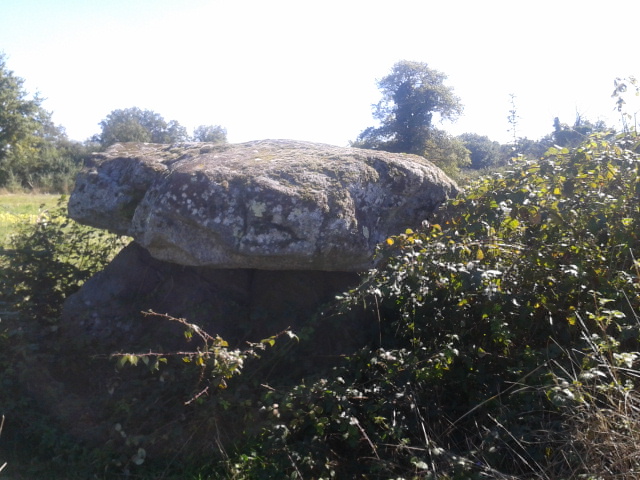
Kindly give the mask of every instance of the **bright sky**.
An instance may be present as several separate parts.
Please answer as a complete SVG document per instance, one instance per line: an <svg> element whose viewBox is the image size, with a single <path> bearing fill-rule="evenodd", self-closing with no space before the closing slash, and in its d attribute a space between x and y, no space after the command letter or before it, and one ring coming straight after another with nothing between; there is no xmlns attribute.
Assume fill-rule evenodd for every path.
<svg viewBox="0 0 640 480"><path fill-rule="evenodd" d="M199 124L225 126L231 143L266 138L288 138L344 145L374 123L370 107L381 98L375 82L387 74L395 62L403 59L424 62L448 75L448 81L465 106L465 114L456 122L441 125L453 134L475 132L505 143L509 140L510 93L515 94L520 120L518 134L535 140L551 131L554 116L572 124L577 112L590 120L605 119L610 125L619 126L611 95L614 78L640 74L638 23L640 4L637 0L600 1L574 0L251 0L0 0L0 48L7 56L8 67L25 80L29 93L40 92L56 123L65 127L70 137L81 141L100 131L99 122L115 109L135 107L153 110L168 120L177 120L190 131Z"/></svg>

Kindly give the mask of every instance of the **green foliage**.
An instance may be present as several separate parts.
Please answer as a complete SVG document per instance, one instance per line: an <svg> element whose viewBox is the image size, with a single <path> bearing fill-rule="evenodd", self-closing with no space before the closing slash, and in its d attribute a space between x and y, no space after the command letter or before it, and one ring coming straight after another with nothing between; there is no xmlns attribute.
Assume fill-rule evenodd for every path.
<svg viewBox="0 0 640 480"><path fill-rule="evenodd" d="M100 124L102 132L94 137L94 141L98 143L104 148L119 142L136 142L169 144L188 141L203 142L226 143L227 130L218 125L201 125L195 128L192 137L188 136L186 129L174 120L166 122L162 116L155 112L148 110L142 110L136 107L112 111Z"/></svg>
<svg viewBox="0 0 640 480"><path fill-rule="evenodd" d="M166 122L162 116L155 112L148 110L142 110L136 107L112 111L100 124L102 131L94 139L104 148L119 142L143 142L168 144L186 141L189 139L186 129L174 120Z"/></svg>
<svg viewBox="0 0 640 480"><path fill-rule="evenodd" d="M200 347L187 351L116 355L119 364L147 365L153 375L125 377L137 383L141 397L128 397L125 390L113 393L113 432L122 444L117 458L64 445L68 455L91 459L117 473L154 471L154 448L164 439L139 428L143 418L160 416L182 433L186 423L173 420L190 397L189 429L197 421L199 436L189 445L195 464L212 463L209 478L382 478L522 478L633 477L640 467L632 455L640 437L637 388L640 324L640 263L636 257L640 244L640 161L638 137L592 137L575 149L551 147L543 161L519 162L512 171L480 180L441 209L424 228L390 237L379 252L380 265L364 277L361 286L343 295L342 309L365 305L379 320L379 341L351 354L336 366L295 382L285 376L267 385L265 370L250 360L276 341L276 336L242 348L231 348L226 342L179 318L189 335L200 340ZM15 237L3 267L3 293L13 299L23 324L55 334L56 305L109 257L97 254L109 241L80 231L59 212L46 214ZM14 319L2 334L3 399L11 415L34 408L28 399L6 403L16 392L15 338L18 334ZM219 460L202 459L216 443L217 424L224 421L238 423L246 441L226 447ZM50 447L60 434L31 413L30 436ZM294 365L305 355L306 334L300 347L279 360ZM178 376L180 363L196 367L190 377ZM199 383L195 393L187 381Z"/></svg>
<svg viewBox="0 0 640 480"><path fill-rule="evenodd" d="M489 139L489 137L471 133L466 133L456 137L470 153L470 163L469 167L475 169L484 169L495 168L499 166L505 165L508 159L504 156L499 143Z"/></svg>
<svg viewBox="0 0 640 480"><path fill-rule="evenodd" d="M606 133L608 129L602 120L595 123L595 124L583 118L578 114L572 126L561 123L557 116L554 120L554 130L550 136L542 139L541 142L548 140L552 143L548 147L557 146L571 148L575 148L587 140L589 136L598 133Z"/></svg>
<svg viewBox="0 0 640 480"><path fill-rule="evenodd" d="M271 478L426 478L436 479L515 478L636 478L639 468L636 452L640 435L640 399L637 394L640 324L640 244L640 142L638 137L593 135L577 147L552 146L541 161L516 161L513 170L477 182L440 210L424 228L390 237L379 251L379 266L364 276L361 286L345 294L340 307L348 310L364 305L379 321L379 341L347 356L334 369L321 368L301 381L287 377L286 370L305 358L305 342L323 333L319 324L301 334L301 346L280 359L277 383L266 383L265 367L251 361L279 339L278 335L239 349L183 320L163 317L184 324L187 336L202 341L194 351L116 354L118 365L146 365L153 374L146 378L119 370L117 375L136 384L130 389L113 389L108 417L115 438L103 452L87 452L48 420L20 386L25 362L46 362L66 347L54 343L61 302L113 256L123 240L78 225L68 219L62 208L38 214L37 222L22 226L2 253L0 284L4 313L0 338L1 400L10 418L21 421L24 444L37 445L36 452L56 452L55 462L64 467L81 457L87 466L77 478L90 478L99 468L106 478L133 474L143 478L169 478L167 466L154 475L153 450L190 430L195 439L175 449L191 452L194 463L212 463L208 478L266 479ZM218 422L234 423L245 441L221 448ZM142 427L147 418L166 419L165 427L147 435ZM431 150L447 151L439 131L431 130ZM557 139L573 142L569 129L558 123ZM177 364L195 366L191 375L181 376ZM185 397L193 410L183 411ZM468 140L485 145L483 138Z"/></svg>
<svg viewBox="0 0 640 480"><path fill-rule="evenodd" d="M50 208L54 208L59 197L54 195L44 194L39 195L33 194L9 194L0 196L0 247L4 247L6 242L15 229L16 225L26 222L35 221L40 212L44 208Z"/></svg>
<svg viewBox="0 0 640 480"><path fill-rule="evenodd" d="M580 460L588 444L574 441L577 428L596 428L585 413L617 404L611 389L631 392L638 373L633 368L638 358L640 286L639 264L634 255L639 250L640 188L638 138L622 137L611 143L595 136L576 149L551 149L543 161L524 163L506 175L482 180L442 209L427 228L388 238L381 265L345 298L346 305L368 304L380 317L381 343L356 353L330 374L286 390L269 392L262 407L273 423L256 444L233 465L236 478L273 478L277 471L284 478L507 478L508 474L522 477L567 478L596 471L609 460L596 455L612 449L591 447L590 464ZM588 404L574 401L588 391L568 376L597 382ZM638 415L617 423L610 437L623 434L630 422L640 426ZM598 382L600 370L608 379L614 370L618 383ZM574 418L581 411L582 424Z"/></svg>
<svg viewBox="0 0 640 480"><path fill-rule="evenodd" d="M53 124L50 113L41 108L42 99L37 95L32 98L23 89L24 80L16 76L7 68L4 56L0 54L0 187L11 190L32 189L60 192L68 192L75 176L87 153L87 147L68 140L62 129Z"/></svg>
<svg viewBox="0 0 640 480"><path fill-rule="evenodd" d="M12 308L20 312L21 317L55 329L64 299L79 288L85 280L102 268L124 244L124 239L111 234L81 225L69 219L66 213L66 197L61 197L57 207L51 211L45 210L41 211L34 222L26 222L17 226L16 232L10 238L8 244L2 251L2 277L0 285L4 301L12 304Z"/></svg>
<svg viewBox="0 0 640 480"><path fill-rule="evenodd" d="M374 115L383 125L374 132L378 138L390 140L384 145L394 151L421 154L423 142L431 131L434 114L439 114L442 118L452 119L458 116L462 111L460 100L454 96L451 88L444 85L446 75L430 68L425 63L402 61L394 65L391 73L377 83L383 95L382 100L376 105Z"/></svg>
<svg viewBox="0 0 640 480"><path fill-rule="evenodd" d="M227 139L226 135L227 135L226 129L218 125L200 125L194 129L193 135L192 137L193 141L198 142L226 143Z"/></svg>
<svg viewBox="0 0 640 480"><path fill-rule="evenodd" d="M510 94L510 101L511 107L507 118L509 125L509 131L512 136L512 140L509 144L500 146L500 164L505 165L513 158L521 158L535 160L541 159L549 148L555 146L574 148L587 139L590 133L603 132L607 129L601 121L595 124L583 119L578 115L573 128L564 124L560 124L558 118L554 123L554 132L538 140L533 140L526 137L519 137L518 132L520 117L518 113L515 94Z"/></svg>
<svg viewBox="0 0 640 480"><path fill-rule="evenodd" d="M8 466L21 465L20 473L29 476L28 470L35 477L54 478L53 470L65 470L58 478L87 478L91 475L80 468L80 460L89 458L89 452L66 432L59 427L47 411L48 405L42 405L33 395L31 383L47 377L49 369L59 361L65 362L65 369L73 365L64 353L67 346L57 342L58 322L62 304L67 296L76 291L86 279L103 268L124 244L124 239L77 224L66 217L66 199L62 196L56 208L40 211L35 220L28 218L21 224L17 224L9 241L0 245L0 294L2 310L2 321L0 328L0 400L3 414L7 415L7 437L4 443L8 451L14 451ZM78 470L71 475L68 470L70 463Z"/></svg>
<svg viewBox="0 0 640 480"><path fill-rule="evenodd" d="M93 149L90 145L86 145L70 141L62 135L53 139L34 138L31 148L14 150L4 163L5 180L3 187L10 191L39 191L53 193L68 193L73 189L74 178Z"/></svg>
<svg viewBox="0 0 640 480"><path fill-rule="evenodd" d="M425 151L424 156L442 169L446 173L455 178L460 169L470 165L470 161L469 151L462 141L441 130L434 129L425 144Z"/></svg>
<svg viewBox="0 0 640 480"><path fill-rule="evenodd" d="M590 335L585 323L580 321L584 336L590 345L590 350L566 352L567 358L573 359L572 369L559 368L560 373L555 377L555 386L548 391L549 399L566 413L564 425L568 441L557 449L556 456L579 458L583 472L589 472L590 478L637 478L640 468L640 461L636 455L640 434L640 397L635 383L640 373L634 366L639 358L639 353L621 349L617 340L607 335ZM605 329L612 318L621 316L619 312L603 309L597 319Z"/></svg>
<svg viewBox="0 0 640 480"><path fill-rule="evenodd" d="M460 143L433 126L434 115L444 119L452 120L462 113L462 105L450 87L444 85L446 75L430 68L425 63L402 61L395 64L391 73L377 83L384 98L374 107L374 117L381 122L379 127L370 127L363 131L352 145L356 147L415 154L427 157L443 168L454 171L469 162L468 153Z"/></svg>
<svg viewBox="0 0 640 480"><path fill-rule="evenodd" d="M31 132L38 122L38 115L41 110L42 98L36 97L30 100L23 88L24 80L16 76L7 68L5 56L0 53L0 162L4 160L16 146L29 137Z"/></svg>

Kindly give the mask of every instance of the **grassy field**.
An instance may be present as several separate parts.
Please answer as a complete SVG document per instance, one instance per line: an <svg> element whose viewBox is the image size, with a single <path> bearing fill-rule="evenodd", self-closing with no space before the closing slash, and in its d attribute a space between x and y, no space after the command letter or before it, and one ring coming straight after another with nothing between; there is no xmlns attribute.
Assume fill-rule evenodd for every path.
<svg viewBox="0 0 640 480"><path fill-rule="evenodd" d="M55 208L60 199L60 195L42 194L25 194L0 194L0 245L4 245L6 239L14 230L16 225L21 222L28 221L35 221L38 215L49 209Z"/></svg>

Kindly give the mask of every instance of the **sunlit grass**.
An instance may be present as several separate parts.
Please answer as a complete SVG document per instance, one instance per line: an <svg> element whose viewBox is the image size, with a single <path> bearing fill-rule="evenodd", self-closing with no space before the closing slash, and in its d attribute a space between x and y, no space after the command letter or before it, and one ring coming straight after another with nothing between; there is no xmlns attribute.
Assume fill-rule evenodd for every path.
<svg viewBox="0 0 640 480"><path fill-rule="evenodd" d="M8 236L15 231L16 226L25 222L34 222L46 211L55 207L60 199L60 195L38 194L0 194L0 245L4 245Z"/></svg>

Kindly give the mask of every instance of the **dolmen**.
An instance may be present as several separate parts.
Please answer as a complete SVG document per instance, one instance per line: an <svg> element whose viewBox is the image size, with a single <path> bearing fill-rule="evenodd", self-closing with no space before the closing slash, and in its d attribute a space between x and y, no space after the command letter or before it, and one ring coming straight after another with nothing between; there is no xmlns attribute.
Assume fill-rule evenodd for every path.
<svg viewBox="0 0 640 480"><path fill-rule="evenodd" d="M145 144L118 144L95 156L91 165L80 174L69 203L69 215L79 222L131 237L155 258L176 264L217 268L242 268L268 270L340 271L361 272L371 267L374 248L389 236L419 225L436 207L456 193L455 183L429 161L417 156L285 140L264 140L232 145L189 144L171 145Z"/></svg>
<svg viewBox="0 0 640 480"><path fill-rule="evenodd" d="M68 205L70 217L81 223L133 238L131 243L66 301L57 335L65 349L58 368L52 365L47 374L40 364L34 372L34 391L74 436L99 444L114 432L105 430L104 425L115 421L113 403L162 395L148 390L132 393L135 382L126 382L123 371L116 371L109 355L115 352L167 351L186 348L182 325L144 314L149 310L195 323L212 335L220 335L234 348L290 328L296 333L314 318L315 337L301 347L305 353L292 369L300 369L300 376L308 375L322 361L348 353L377 338L378 322L363 313L346 316L324 313L336 296L357 285L362 273L376 266L375 247L389 237L420 226L439 205L457 194L458 186L435 165L419 156L288 140L263 140L237 144L190 143L171 145L137 143L117 144L94 156L79 175Z"/></svg>

